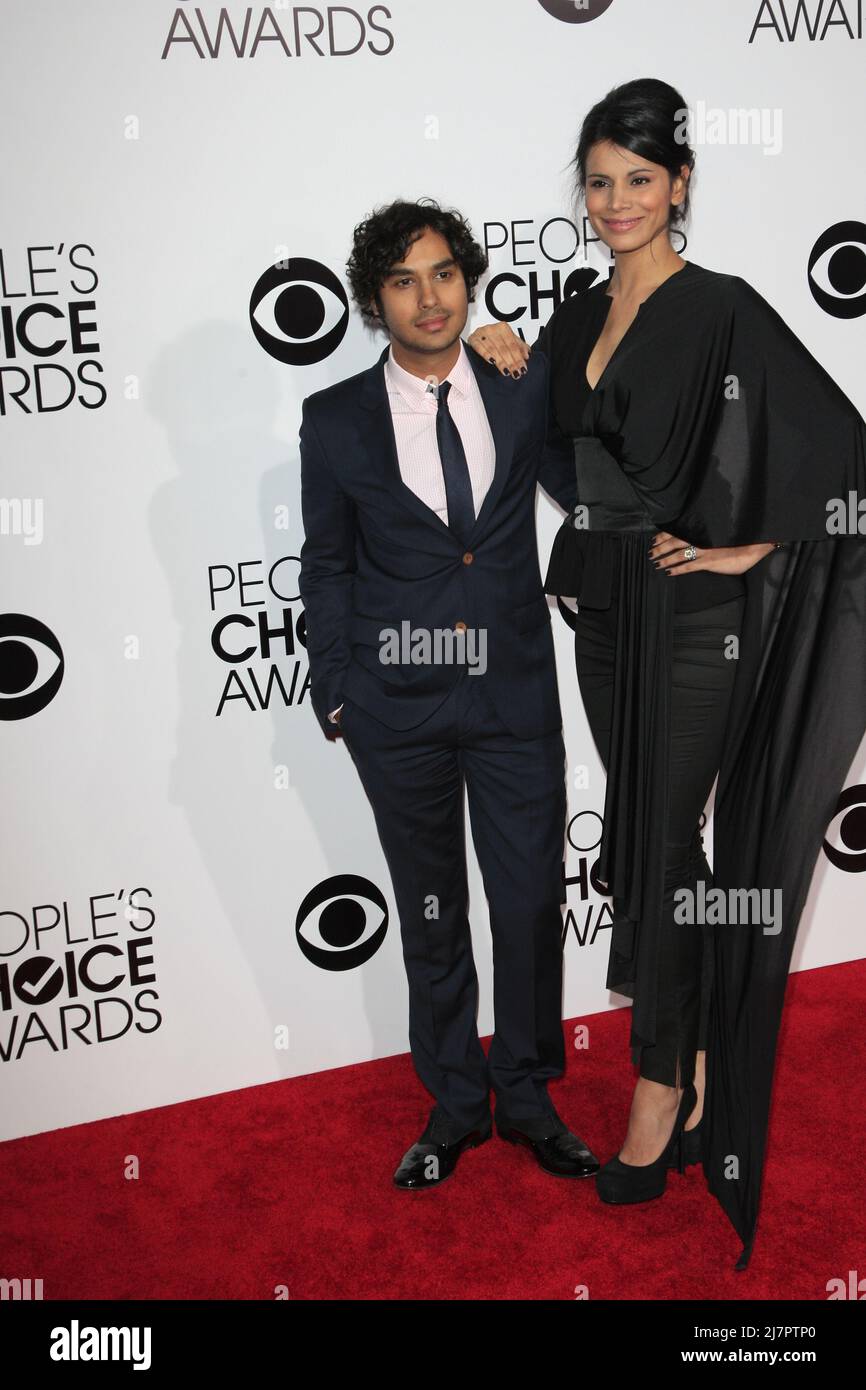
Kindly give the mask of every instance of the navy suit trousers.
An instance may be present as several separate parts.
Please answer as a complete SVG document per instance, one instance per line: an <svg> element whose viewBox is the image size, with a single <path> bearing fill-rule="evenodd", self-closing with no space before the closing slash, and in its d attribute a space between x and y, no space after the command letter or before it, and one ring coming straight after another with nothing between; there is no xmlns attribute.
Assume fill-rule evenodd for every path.
<svg viewBox="0 0 866 1390"><path fill-rule="evenodd" d="M450 1141L489 1121L491 1086L495 1094L498 1124L516 1124L536 1138L566 1129L547 1095L547 1081L563 1074L565 1058L561 1019L563 862L566 811L565 750L561 728L530 740L516 737L499 718L484 689L485 677L465 668L444 703L422 724L404 731L391 729L347 697L340 727L371 804L393 883L409 989L409 1037L414 1066L440 1111L439 1134ZM467 790L472 836L488 902L493 943L494 1036L486 1060L477 1032L478 983L470 938L463 787Z"/></svg>

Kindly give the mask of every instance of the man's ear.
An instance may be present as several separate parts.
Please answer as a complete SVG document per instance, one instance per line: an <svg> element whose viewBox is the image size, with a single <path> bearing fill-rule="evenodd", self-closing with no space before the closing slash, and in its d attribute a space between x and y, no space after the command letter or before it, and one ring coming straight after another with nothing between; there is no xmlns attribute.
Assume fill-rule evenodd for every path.
<svg viewBox="0 0 866 1390"><path fill-rule="evenodd" d="M382 313L375 299L368 301L370 314L372 315L372 327L381 329L386 335L390 336L390 331Z"/></svg>

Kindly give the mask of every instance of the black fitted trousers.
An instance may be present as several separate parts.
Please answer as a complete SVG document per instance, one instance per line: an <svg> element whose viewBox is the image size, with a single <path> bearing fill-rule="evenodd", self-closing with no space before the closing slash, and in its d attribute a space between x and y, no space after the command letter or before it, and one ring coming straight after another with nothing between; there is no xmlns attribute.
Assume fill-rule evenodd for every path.
<svg viewBox="0 0 866 1390"><path fill-rule="evenodd" d="M695 1053L706 1048L713 966L712 927L676 922L674 894L681 888L693 889L701 878L711 887L711 871L704 852L699 820L718 772L729 705L737 664L727 639L740 633L744 600L741 596L708 608L674 614L671 678L671 734L669 780L669 815L665 839L665 882L659 963L656 1042L641 1049L640 1075L667 1085L685 1087L694 1079ZM617 607L616 595L608 610L579 609L575 626L575 655L579 685L592 734L605 770L609 762ZM671 580L672 584L689 584L688 575Z"/></svg>

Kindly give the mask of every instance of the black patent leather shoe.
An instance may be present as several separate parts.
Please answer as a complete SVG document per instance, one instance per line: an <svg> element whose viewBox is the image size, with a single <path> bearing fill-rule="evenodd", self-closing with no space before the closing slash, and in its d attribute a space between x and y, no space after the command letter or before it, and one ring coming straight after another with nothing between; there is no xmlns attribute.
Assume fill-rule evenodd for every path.
<svg viewBox="0 0 866 1390"><path fill-rule="evenodd" d="M500 1127L497 1123L497 1134L508 1142L528 1148L543 1171L558 1177L578 1178L591 1176L599 1170L600 1165L597 1159L578 1136L567 1130L541 1138L534 1138L513 1125L507 1125Z"/></svg>
<svg viewBox="0 0 866 1390"><path fill-rule="evenodd" d="M489 1119L485 1126L471 1130L456 1140L445 1142L429 1137L434 1132L434 1110L426 1128L419 1140L408 1149L393 1176L393 1182L400 1190L415 1191L425 1191L439 1186L452 1175L462 1154L468 1149L478 1147L492 1136L492 1125Z"/></svg>
<svg viewBox="0 0 866 1390"><path fill-rule="evenodd" d="M682 1174L685 1168L684 1161L683 1127L695 1106L697 1099L694 1085L690 1084L683 1092L669 1140L656 1160L646 1165L633 1165L625 1163L617 1155L607 1162L595 1177L598 1195L602 1201L612 1204L624 1204L646 1202L662 1195L666 1188L668 1167L675 1166Z"/></svg>

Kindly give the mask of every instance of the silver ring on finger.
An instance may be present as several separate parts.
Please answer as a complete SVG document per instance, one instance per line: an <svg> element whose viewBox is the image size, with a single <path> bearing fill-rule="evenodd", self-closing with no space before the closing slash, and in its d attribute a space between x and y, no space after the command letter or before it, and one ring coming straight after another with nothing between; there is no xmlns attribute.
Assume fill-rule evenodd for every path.
<svg viewBox="0 0 866 1390"><path fill-rule="evenodd" d="M697 550L694 546L690 545L684 549L684 559L687 561L695 560L697 557Z"/></svg>

